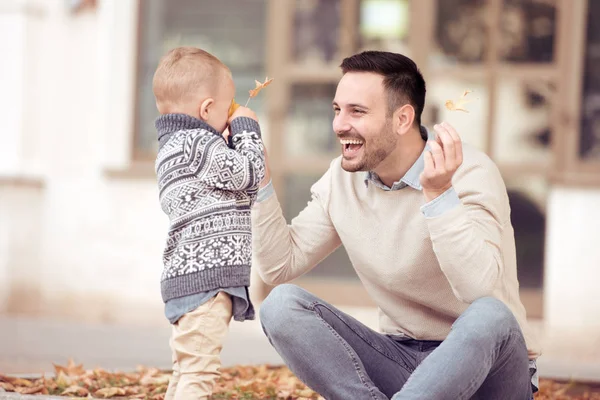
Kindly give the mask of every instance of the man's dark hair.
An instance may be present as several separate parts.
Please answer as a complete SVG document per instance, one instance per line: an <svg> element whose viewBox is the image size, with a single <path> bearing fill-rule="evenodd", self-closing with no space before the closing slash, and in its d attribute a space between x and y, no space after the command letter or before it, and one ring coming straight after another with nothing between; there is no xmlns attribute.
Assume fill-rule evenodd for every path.
<svg viewBox="0 0 600 400"><path fill-rule="evenodd" d="M384 77L383 83L388 95L388 115L390 115L399 107L408 103L412 105L415 111L415 123L421 126L421 117L424 107L426 91L426 87L424 79L415 62L403 55L397 53L378 51L365 51L358 54L345 58L340 66L344 75L348 72L371 72L379 74Z"/></svg>

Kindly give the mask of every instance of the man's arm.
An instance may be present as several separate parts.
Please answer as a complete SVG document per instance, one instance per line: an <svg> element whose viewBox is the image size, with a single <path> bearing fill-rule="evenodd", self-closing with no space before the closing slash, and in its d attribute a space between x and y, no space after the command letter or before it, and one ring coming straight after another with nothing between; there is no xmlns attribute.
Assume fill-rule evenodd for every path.
<svg viewBox="0 0 600 400"><path fill-rule="evenodd" d="M505 187L497 169L490 163L489 168L478 166L459 171L470 184L468 190L461 191L461 199L451 184L451 179L462 162L462 146L454 129L448 125L436 126L440 144L436 142L429 143L433 152L426 156L425 170L421 178L427 203L421 208L426 217L433 248L441 268L448 280L456 296L462 301L470 303L479 298L491 295L498 278L502 274L504 267L502 251L502 236L509 217L502 205L507 200Z"/></svg>
<svg viewBox="0 0 600 400"><path fill-rule="evenodd" d="M304 210L288 224L283 215L278 199L269 181L263 183L252 212L253 246L253 256L260 276L268 284L274 285L283 283L291 280L306 273L340 246L341 242L327 211L331 179L330 171L328 171L311 189L312 198Z"/></svg>

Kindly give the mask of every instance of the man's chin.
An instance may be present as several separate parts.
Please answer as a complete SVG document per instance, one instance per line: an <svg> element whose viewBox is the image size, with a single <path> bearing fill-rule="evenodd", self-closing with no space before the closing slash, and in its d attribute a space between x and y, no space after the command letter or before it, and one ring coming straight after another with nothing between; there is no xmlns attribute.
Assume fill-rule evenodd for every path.
<svg viewBox="0 0 600 400"><path fill-rule="evenodd" d="M349 160L345 158L342 157L341 165L342 169L343 169L348 172L357 172L364 171L364 167L363 163L359 160Z"/></svg>

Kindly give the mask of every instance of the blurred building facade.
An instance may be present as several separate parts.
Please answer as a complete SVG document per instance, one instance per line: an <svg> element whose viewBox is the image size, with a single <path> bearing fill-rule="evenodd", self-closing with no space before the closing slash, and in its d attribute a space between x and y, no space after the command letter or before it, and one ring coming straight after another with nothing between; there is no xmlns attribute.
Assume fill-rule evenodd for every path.
<svg viewBox="0 0 600 400"><path fill-rule="evenodd" d="M596 316L600 308L600 247L596 243L600 234L600 36L600 27L590 22L600 17L600 4L595 0L29 0L3 0L0 6L1 89L0 114L4 122L0 152L0 313L72 317L91 320L147 321L162 318L159 285L163 244L168 223L159 207L153 165L157 145L153 124L156 113L150 80L159 57L175 45L194 45L212 52L230 66L236 83L238 102L244 102L256 79L275 77L274 83L248 104L258 112L269 151L274 182L288 219L296 215L310 198L309 189L339 152L331 126L331 103L340 74L338 66L343 57L367 48L402 52L417 61L429 86L424 119L426 126L445 119L454 125L466 141L486 151L498 164L509 189L516 236L523 299L531 317L543 317L547 326L600 330ZM297 282L335 304L372 305L356 277L342 248ZM448 111L444 101L458 98L466 90L471 90L467 113ZM269 290L254 276L252 294L258 302Z"/></svg>

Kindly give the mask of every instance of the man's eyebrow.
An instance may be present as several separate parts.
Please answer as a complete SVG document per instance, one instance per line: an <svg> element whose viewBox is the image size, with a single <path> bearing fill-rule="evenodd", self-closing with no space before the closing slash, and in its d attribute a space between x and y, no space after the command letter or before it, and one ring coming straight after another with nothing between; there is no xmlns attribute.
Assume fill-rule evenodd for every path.
<svg viewBox="0 0 600 400"><path fill-rule="evenodd" d="M353 108L357 108L368 109L368 107L364 105L356 103L351 103L346 106L346 107ZM333 100L332 104L335 108L335 106L339 107L339 105L334 101Z"/></svg>

